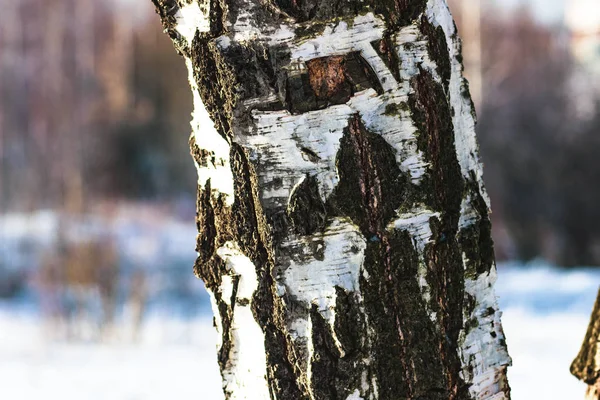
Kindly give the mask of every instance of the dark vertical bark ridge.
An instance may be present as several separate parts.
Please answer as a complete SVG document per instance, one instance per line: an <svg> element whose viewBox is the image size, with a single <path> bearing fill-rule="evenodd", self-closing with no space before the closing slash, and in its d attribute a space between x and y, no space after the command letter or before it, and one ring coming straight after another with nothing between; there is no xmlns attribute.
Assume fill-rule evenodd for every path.
<svg viewBox="0 0 600 400"><path fill-rule="evenodd" d="M433 308L440 319L440 333L444 339L438 345L445 366L449 388L449 398L455 398L464 391L465 384L459 375L461 364L456 348L459 334L462 328L462 319L464 291L464 271L461 252L456 239L460 214L460 206L463 196L464 182L456 156L454 130L446 91L425 69L420 69L420 74L411 82L414 92L409 101L411 105L416 124L420 131L418 144L431 166L432 197L430 201L433 208L442 212L441 220L431 224L433 241L425 247L425 256L428 272L427 279L432 289L434 301ZM437 55L436 58L445 60L438 63L438 72L447 86L449 78L449 64L447 50L437 47L443 44L445 48L446 40L438 40L439 33L424 18L421 23L428 35L437 37L438 45L428 45L430 53L434 47L436 54L445 51L445 57ZM436 39L428 42L435 43Z"/></svg>

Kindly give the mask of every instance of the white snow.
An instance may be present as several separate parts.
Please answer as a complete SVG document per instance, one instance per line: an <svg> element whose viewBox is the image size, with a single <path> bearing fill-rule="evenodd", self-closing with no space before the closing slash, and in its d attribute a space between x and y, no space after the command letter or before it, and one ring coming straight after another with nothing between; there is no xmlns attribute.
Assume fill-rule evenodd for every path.
<svg viewBox="0 0 600 400"><path fill-rule="evenodd" d="M42 321L30 312L22 313L2 306L0 316L0 398L7 399L31 400L43 398L50 400L106 399L117 400L162 400L171 398L220 400L224 398L221 389L221 378L216 365L215 334L209 317L186 322L160 317L153 318L145 324L140 344L122 343L105 344L91 343L54 342L44 337L48 332L44 330Z"/></svg>
<svg viewBox="0 0 600 400"><path fill-rule="evenodd" d="M582 399L587 386L569 374L569 367L579 350L586 332L589 319L600 282L600 269L583 269L563 270L538 262L525 266L515 263L499 265L496 291L499 296L500 308L503 312L502 320L510 355L513 360L513 366L508 368L508 378L511 386L513 400L541 399L557 400L562 399Z"/></svg>
<svg viewBox="0 0 600 400"><path fill-rule="evenodd" d="M32 400L40 398L66 400L83 398L121 400L137 399L194 398L215 400L222 399L221 380L216 364L215 348L216 336L210 316L184 321L178 320L167 314L150 316L143 326L141 344L123 342L110 344L57 342L45 338L44 324L32 307L16 307L14 303L0 303L0 375L2 379L1 398ZM585 269L561 270L542 264L529 265L524 269L516 264L499 265L497 288L503 313L503 324L513 364L508 371L513 400L545 399L550 400L578 399L584 397L585 385L570 375L568 367L578 351L584 336L600 279L600 270ZM299 322L297 326L298 331L309 330Z"/></svg>

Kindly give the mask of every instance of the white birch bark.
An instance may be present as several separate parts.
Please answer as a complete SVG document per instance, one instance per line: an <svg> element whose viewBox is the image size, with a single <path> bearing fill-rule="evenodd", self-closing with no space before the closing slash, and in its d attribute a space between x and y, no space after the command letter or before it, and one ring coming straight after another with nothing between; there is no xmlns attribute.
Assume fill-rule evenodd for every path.
<svg viewBox="0 0 600 400"><path fill-rule="evenodd" d="M221 338L218 350L226 399L509 399L506 367L510 364L493 287L496 276L488 215L489 201L483 185L475 132L474 112L462 72L460 42L445 0L400 0L379 3L329 0L256 2L245 0L217 1L153 0L167 32L187 63L194 102L191 145L199 177L197 273L205 282L213 300L216 327Z"/></svg>

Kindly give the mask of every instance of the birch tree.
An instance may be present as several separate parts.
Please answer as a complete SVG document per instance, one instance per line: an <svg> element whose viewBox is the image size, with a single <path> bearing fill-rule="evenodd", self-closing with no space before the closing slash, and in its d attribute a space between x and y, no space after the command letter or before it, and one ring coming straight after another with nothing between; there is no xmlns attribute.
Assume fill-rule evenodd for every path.
<svg viewBox="0 0 600 400"><path fill-rule="evenodd" d="M218 357L226 399L509 399L506 368L510 364L493 287L496 275L487 200L474 130L475 117L467 83L462 74L460 42L445 0L221 0L153 0L165 29L187 65L194 102L190 148L198 170L197 249L196 275L203 279L212 298L215 326L219 334Z"/></svg>
<svg viewBox="0 0 600 400"><path fill-rule="evenodd" d="M581 348L579 353L571 365L571 373L580 380L584 382L588 385L585 398L587 400L596 400L600 399L600 350L599 346L600 334L600 290L592 313L589 326Z"/></svg>

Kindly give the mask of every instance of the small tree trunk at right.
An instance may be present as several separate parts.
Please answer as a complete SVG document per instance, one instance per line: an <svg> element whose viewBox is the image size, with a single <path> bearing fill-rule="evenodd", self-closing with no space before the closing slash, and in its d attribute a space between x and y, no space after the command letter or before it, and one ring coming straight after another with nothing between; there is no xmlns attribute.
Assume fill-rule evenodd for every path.
<svg viewBox="0 0 600 400"><path fill-rule="evenodd" d="M585 400L600 400L600 348L598 344L600 333L600 290L595 303L587 333L579 353L571 365L571 373L579 379L588 384L588 388L586 394Z"/></svg>

